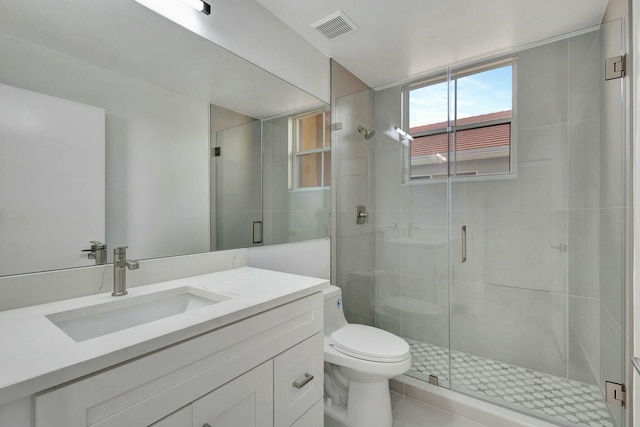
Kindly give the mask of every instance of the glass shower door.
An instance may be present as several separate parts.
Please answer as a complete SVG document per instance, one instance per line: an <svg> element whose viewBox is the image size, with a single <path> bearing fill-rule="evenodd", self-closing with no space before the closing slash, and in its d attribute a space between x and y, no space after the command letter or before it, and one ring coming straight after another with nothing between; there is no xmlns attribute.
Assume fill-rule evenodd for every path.
<svg viewBox="0 0 640 427"><path fill-rule="evenodd" d="M227 250L262 245L262 162L261 121L257 120L252 122L220 131L216 134L215 161L215 200L216 250Z"/></svg>
<svg viewBox="0 0 640 427"><path fill-rule="evenodd" d="M450 97L453 101L450 170L451 187L449 203L450 235L450 376L452 389L566 425L623 426L622 408L604 402L605 381L623 382L624 315L625 263L624 222L629 213L625 190L626 153L623 132L623 105L620 99L622 80L604 80L604 59L621 53L621 22L613 22L593 31L521 51L511 58L513 91L507 146L493 121L490 138L484 140L478 128L466 126L474 116L503 114L507 108L493 106L498 91L483 105L487 111L468 112L465 106L479 103L475 90L481 82L476 69L452 79ZM496 163L499 156L502 170L484 169L477 162ZM471 130L476 144L468 143Z"/></svg>
<svg viewBox="0 0 640 427"><path fill-rule="evenodd" d="M449 364L450 347L449 326L449 296L450 264L448 231L449 227L449 194L450 188L449 165L451 139L448 131L451 116L449 95L450 79L449 71L445 69L427 81L403 89L405 111L409 112L402 127L414 140L395 132L382 136L376 154L376 176L390 176L394 178L376 181L376 212L381 221L376 246L376 266L379 271L378 277L385 278L377 283L379 313L394 313L399 326L395 332L404 338L411 347L412 365L407 375L448 388L450 383ZM392 109L400 95L392 88L376 94L377 109ZM382 123L377 119L376 126L392 129L397 123ZM394 117L389 114L380 114L381 118ZM376 322L378 326L387 327L381 322Z"/></svg>

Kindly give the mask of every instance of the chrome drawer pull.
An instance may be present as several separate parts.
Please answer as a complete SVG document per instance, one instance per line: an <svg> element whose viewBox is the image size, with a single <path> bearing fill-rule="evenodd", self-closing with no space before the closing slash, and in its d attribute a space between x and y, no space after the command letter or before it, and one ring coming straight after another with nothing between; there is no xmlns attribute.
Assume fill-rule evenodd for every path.
<svg viewBox="0 0 640 427"><path fill-rule="evenodd" d="M300 382L293 382L293 387L300 389L304 387L307 384L314 379L314 376L308 373L305 373L305 378Z"/></svg>

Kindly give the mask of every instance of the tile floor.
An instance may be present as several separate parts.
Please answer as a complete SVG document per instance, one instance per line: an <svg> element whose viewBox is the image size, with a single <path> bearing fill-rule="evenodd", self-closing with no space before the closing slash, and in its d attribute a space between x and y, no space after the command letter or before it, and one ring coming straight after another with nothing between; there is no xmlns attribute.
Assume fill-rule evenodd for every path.
<svg viewBox="0 0 640 427"><path fill-rule="evenodd" d="M609 412L597 386L587 384L535 371L493 360L453 350L451 365L454 389L480 396L490 401L571 426L613 427ZM441 385L449 388L449 364L448 349L424 343L416 340L405 339L410 344L413 361L409 374L426 379L429 374L437 376ZM403 424L403 419L398 418L398 427L417 426L421 424Z"/></svg>
<svg viewBox="0 0 640 427"><path fill-rule="evenodd" d="M394 420L393 427L488 427L484 425L450 413L430 405L405 397L398 393L392 392L391 394Z"/></svg>

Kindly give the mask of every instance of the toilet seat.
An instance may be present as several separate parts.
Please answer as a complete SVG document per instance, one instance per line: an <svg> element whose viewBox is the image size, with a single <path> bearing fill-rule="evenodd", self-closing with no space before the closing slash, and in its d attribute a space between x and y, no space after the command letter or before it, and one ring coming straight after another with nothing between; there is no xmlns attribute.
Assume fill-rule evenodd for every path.
<svg viewBox="0 0 640 427"><path fill-rule="evenodd" d="M409 345L403 340L395 335L383 330L365 325L353 324L349 324L333 332L330 337L330 345L337 351L345 355L358 359L375 362L388 363L394 363L403 361L410 357L410 352Z"/></svg>

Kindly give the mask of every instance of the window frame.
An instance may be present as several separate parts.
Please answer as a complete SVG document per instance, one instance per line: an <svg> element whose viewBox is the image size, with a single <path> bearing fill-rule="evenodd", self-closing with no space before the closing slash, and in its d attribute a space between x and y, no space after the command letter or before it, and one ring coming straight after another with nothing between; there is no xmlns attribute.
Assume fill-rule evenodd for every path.
<svg viewBox="0 0 640 427"><path fill-rule="evenodd" d="M405 165L404 170L404 184L414 184L434 182L442 182L442 178L450 178L459 181L482 181L512 179L517 179L517 63L517 55L471 65L449 68L445 71L434 74L408 84L401 89L402 99L401 119L404 129L410 130L409 121L410 112L409 97L410 91L449 81L447 104L448 118L445 126L436 129L410 134L415 138L443 134L448 134L448 146L452 151L448 153L447 172L436 175L411 176L411 140L406 145L403 157ZM457 80L464 77L507 66L512 66L512 102L511 117L494 119L460 125L456 125L457 117ZM500 125L510 123L510 140L509 171L477 174L473 175L466 173L455 174L453 169L456 164L457 157L456 144L456 132L473 129ZM454 85L453 90L450 85Z"/></svg>
<svg viewBox="0 0 640 427"><path fill-rule="evenodd" d="M290 191L310 191L325 190L332 185L329 181L327 185L315 186L301 187L298 180L298 158L305 155L321 153L320 182L325 184L325 163L326 155L323 153L331 153L330 127L331 119L331 110L329 106L321 108L290 116L288 121L289 125L289 151L288 156L289 160L288 177ZM298 142L298 124L299 120L314 116L322 114L324 118L324 124L322 134L322 147L310 150L297 150ZM327 144L327 137L329 138Z"/></svg>

